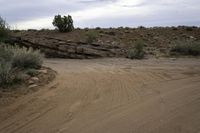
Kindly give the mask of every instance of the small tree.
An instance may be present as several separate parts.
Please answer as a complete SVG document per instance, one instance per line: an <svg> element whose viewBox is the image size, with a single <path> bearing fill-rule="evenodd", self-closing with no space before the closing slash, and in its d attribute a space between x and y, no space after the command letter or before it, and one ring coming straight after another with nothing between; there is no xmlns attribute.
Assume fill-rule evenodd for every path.
<svg viewBox="0 0 200 133"><path fill-rule="evenodd" d="M74 29L73 20L71 16L70 15L66 16L63 16L63 17L60 15L56 15L54 18L53 23L52 24L56 27L57 27L60 32L70 32Z"/></svg>

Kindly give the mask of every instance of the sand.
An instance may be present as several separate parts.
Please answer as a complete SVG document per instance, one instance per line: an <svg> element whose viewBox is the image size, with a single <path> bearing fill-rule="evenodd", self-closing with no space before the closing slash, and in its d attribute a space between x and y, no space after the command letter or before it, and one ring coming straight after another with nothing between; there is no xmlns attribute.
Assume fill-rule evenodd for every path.
<svg viewBox="0 0 200 133"><path fill-rule="evenodd" d="M138 61L118 58L106 59L80 60L58 59L46 59L45 65L57 71L57 78L51 83L42 88L38 91L18 98L14 103L6 107L0 109L0 132L3 133L196 133L200 132L200 59L150 59Z"/></svg>

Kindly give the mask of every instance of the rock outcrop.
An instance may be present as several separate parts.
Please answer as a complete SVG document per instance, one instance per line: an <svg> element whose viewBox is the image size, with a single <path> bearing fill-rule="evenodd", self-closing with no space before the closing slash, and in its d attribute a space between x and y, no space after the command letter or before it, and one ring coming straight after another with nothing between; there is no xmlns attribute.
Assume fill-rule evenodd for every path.
<svg viewBox="0 0 200 133"><path fill-rule="evenodd" d="M13 37L12 42L18 45L19 45L27 47L31 47L35 49L39 49L47 56L45 57L62 58L82 59L92 58L109 57L124 56L123 51L117 44L113 43L109 43L105 44L101 43L95 43L89 44L84 42L78 41L80 42L76 42L69 40L68 41L57 39L58 38L47 37L39 38L41 37L36 38L30 37Z"/></svg>

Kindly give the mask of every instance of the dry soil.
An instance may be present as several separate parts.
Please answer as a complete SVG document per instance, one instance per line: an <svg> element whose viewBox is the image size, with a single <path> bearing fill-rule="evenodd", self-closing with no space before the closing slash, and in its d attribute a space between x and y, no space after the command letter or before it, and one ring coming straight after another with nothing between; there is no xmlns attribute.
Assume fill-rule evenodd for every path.
<svg viewBox="0 0 200 133"><path fill-rule="evenodd" d="M57 77L53 82L35 93L29 94L18 99L12 104L6 107L0 109L0 132L3 133L196 133L200 132L200 59L151 59L138 61L118 58L112 59L77 60L53 59L49 59L45 61L45 65L52 68L58 72Z"/></svg>

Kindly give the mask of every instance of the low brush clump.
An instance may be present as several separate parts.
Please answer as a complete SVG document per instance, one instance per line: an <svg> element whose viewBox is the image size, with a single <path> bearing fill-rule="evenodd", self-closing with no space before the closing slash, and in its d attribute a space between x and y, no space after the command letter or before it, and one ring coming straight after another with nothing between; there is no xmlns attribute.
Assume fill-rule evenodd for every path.
<svg viewBox="0 0 200 133"><path fill-rule="evenodd" d="M179 41L175 43L175 44L171 49L171 54L174 55L184 55L199 56L200 54L200 42L186 41Z"/></svg>
<svg viewBox="0 0 200 133"><path fill-rule="evenodd" d="M127 57L131 59L143 59L145 54L144 47L144 46L143 42L139 41L138 43L137 41L135 47L130 49L128 52Z"/></svg>
<svg viewBox="0 0 200 133"><path fill-rule="evenodd" d="M0 47L0 88L2 87L6 87L20 82L24 80L25 78L24 74L25 75L27 71L27 70L34 69L38 69L42 66L43 60L43 56L38 50L34 51L33 49L29 48L22 48L15 46L8 46L4 44L1 44ZM32 72L31 73L32 75Z"/></svg>
<svg viewBox="0 0 200 133"><path fill-rule="evenodd" d="M12 85L19 82L23 80L23 78L19 76L22 74L18 72L16 68L13 68L10 62L0 62L0 86L3 87L10 85Z"/></svg>
<svg viewBox="0 0 200 133"><path fill-rule="evenodd" d="M41 67L43 60L42 62L42 57L39 50L34 51L32 48L26 49L28 48L22 47L24 48L14 47L13 46L12 50L14 54L12 61L13 68L14 67L15 67L23 69L28 69L30 68L37 69Z"/></svg>
<svg viewBox="0 0 200 133"><path fill-rule="evenodd" d="M90 44L97 40L97 33L95 32L89 32L88 34L87 32L87 37L86 41L89 45Z"/></svg>

